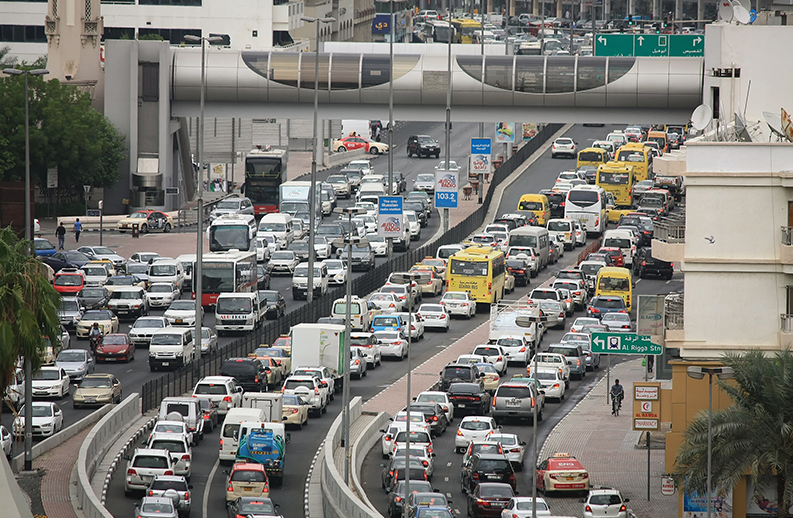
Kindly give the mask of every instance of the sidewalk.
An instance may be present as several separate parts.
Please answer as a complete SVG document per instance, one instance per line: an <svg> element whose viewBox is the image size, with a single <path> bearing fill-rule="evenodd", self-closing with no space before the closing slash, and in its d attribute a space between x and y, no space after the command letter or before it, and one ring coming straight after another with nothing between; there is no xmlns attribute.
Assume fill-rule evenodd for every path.
<svg viewBox="0 0 793 518"><path fill-rule="evenodd" d="M620 489L624 498L630 498L628 507L643 518L667 518L678 514L678 497L661 496L661 476L665 471L664 450L655 448L662 444L655 440L655 435L660 440L663 432L651 432L650 473L650 500L647 499L647 455L646 442L642 441L643 448L638 445L643 436L642 432L632 430L632 387L634 382L643 381L645 369L641 365L641 358L616 365L611 370L611 382L617 378L625 388L626 395L621 413L618 417L611 416L610 406L606 403L607 382L605 377L591 390L587 396L566 415L552 431L540 450L539 461L557 452L566 452L576 457L587 470L592 486L606 486ZM556 515L580 516L582 504L576 498L551 498L548 503Z"/></svg>

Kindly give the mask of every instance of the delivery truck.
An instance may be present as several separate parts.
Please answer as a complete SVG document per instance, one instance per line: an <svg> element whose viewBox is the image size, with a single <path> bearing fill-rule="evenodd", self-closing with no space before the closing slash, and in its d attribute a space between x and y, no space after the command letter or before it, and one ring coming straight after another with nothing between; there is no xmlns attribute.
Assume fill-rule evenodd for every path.
<svg viewBox="0 0 793 518"><path fill-rule="evenodd" d="M305 323L293 326L290 331L291 343L291 363L292 371L301 367L326 367L330 372L338 387L341 382L344 372L350 361L344 361L344 325Z"/></svg>
<svg viewBox="0 0 793 518"><path fill-rule="evenodd" d="M258 392L244 392L243 395L242 407L260 409L264 411L265 415L265 421L272 422L282 422L283 395L280 393Z"/></svg>

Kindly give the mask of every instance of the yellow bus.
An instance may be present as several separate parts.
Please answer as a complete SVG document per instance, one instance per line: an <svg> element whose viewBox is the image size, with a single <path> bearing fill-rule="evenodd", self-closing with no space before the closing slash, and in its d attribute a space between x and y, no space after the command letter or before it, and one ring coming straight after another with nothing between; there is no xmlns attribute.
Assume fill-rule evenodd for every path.
<svg viewBox="0 0 793 518"><path fill-rule="evenodd" d="M632 191L635 180L633 167L621 163L613 162L609 162L599 166L597 172L596 181L596 185L611 193L617 206L632 206Z"/></svg>
<svg viewBox="0 0 793 518"><path fill-rule="evenodd" d="M618 296L623 298L628 312L632 310L632 293L633 283L630 270L626 268L616 267L603 267L598 270L596 285L596 296Z"/></svg>
<svg viewBox="0 0 793 518"><path fill-rule="evenodd" d="M447 291L459 291L468 292L470 297L478 303L495 303L503 298L506 272L505 259L504 253L499 249L487 246L472 246L456 253L449 257L449 262L446 274L446 281Z"/></svg>
<svg viewBox="0 0 793 518"><path fill-rule="evenodd" d="M456 43L469 44L473 44L475 33L482 30L482 25L478 22L472 19L466 18L459 18L457 19L452 19L451 23L455 28L454 42Z"/></svg>
<svg viewBox="0 0 793 518"><path fill-rule="evenodd" d="M624 164L633 166L634 172L634 182L638 182L643 180L652 179L652 155L648 147L641 143L628 143L619 148L616 155L615 161Z"/></svg>
<svg viewBox="0 0 793 518"><path fill-rule="evenodd" d="M591 165L596 167L609 161L608 152L604 149L597 147L591 147L579 151L577 158L577 168L587 165Z"/></svg>

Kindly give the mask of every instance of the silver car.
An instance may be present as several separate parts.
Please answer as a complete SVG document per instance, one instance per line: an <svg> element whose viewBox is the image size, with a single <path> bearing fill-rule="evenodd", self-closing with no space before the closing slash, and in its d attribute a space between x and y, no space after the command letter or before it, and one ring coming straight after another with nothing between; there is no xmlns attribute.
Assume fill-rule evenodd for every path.
<svg viewBox="0 0 793 518"><path fill-rule="evenodd" d="M136 506L134 515L138 518L178 518L178 512L173 501L169 498L161 496L156 497L152 496L147 496L142 498L140 502Z"/></svg>
<svg viewBox="0 0 793 518"><path fill-rule="evenodd" d="M166 491L174 491L179 495L178 503L176 503L177 511L185 515L189 515L191 508L190 486L188 484L184 476L175 476L157 475L152 480L146 492L147 496L154 497L162 497L170 499L166 494Z"/></svg>
<svg viewBox="0 0 793 518"><path fill-rule="evenodd" d="M365 353L359 347L350 347L350 375L360 379L367 375L367 361Z"/></svg>
<svg viewBox="0 0 793 518"><path fill-rule="evenodd" d="M201 344L200 348L202 356L210 353L217 350L218 346L218 339L217 335L213 329L208 327L201 327Z"/></svg>
<svg viewBox="0 0 793 518"><path fill-rule="evenodd" d="M435 186L435 175L431 173L423 173L417 175L416 179L414 180L413 189L417 191L434 192Z"/></svg>
<svg viewBox="0 0 793 518"><path fill-rule="evenodd" d="M76 297L63 297L61 301L61 305L58 312L60 321L63 326L69 328L75 328L77 323L82 317L84 313L84 309Z"/></svg>
<svg viewBox="0 0 793 518"><path fill-rule="evenodd" d="M151 341L151 337L153 332L171 325L169 321L165 317L153 316L145 316L137 319L130 329L128 334L131 343L138 347L148 347Z"/></svg>
<svg viewBox="0 0 793 518"><path fill-rule="evenodd" d="M233 197L220 200L210 214L210 220L213 220L222 215L227 214L245 214L254 215L254 208L250 199L246 197Z"/></svg>
<svg viewBox="0 0 793 518"><path fill-rule="evenodd" d="M55 363L56 366L63 369L69 376L71 380L78 381L82 380L86 375L94 372L95 366L93 359L88 351L81 349L68 349L60 352L56 358Z"/></svg>
<svg viewBox="0 0 793 518"><path fill-rule="evenodd" d="M296 267L300 261L297 255L293 251L281 250L273 253L267 267L268 272L272 275L281 274L292 275Z"/></svg>

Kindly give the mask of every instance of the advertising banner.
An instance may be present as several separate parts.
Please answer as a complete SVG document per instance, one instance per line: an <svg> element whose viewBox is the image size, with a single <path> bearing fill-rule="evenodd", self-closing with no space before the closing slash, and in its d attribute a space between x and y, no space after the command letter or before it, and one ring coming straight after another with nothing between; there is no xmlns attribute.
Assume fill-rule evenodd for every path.
<svg viewBox="0 0 793 518"><path fill-rule="evenodd" d="M523 140L530 140L536 136L538 129L536 123L522 123L522 134Z"/></svg>
<svg viewBox="0 0 793 518"><path fill-rule="evenodd" d="M402 203L404 199L400 196L381 196L379 199L378 224L378 235L382 237L401 237L403 234L403 208Z"/></svg>
<svg viewBox="0 0 793 518"><path fill-rule="evenodd" d="M492 147L491 138L483 139L475 138L471 140L471 151L469 169L469 177L478 177L479 174L487 174L490 172Z"/></svg>
<svg viewBox="0 0 793 518"><path fill-rule="evenodd" d="M663 335L664 331L664 295L638 295L637 335L646 336Z"/></svg>
<svg viewBox="0 0 793 518"><path fill-rule="evenodd" d="M435 204L436 208L458 208L459 173L456 171L436 170L435 175Z"/></svg>
<svg viewBox="0 0 793 518"><path fill-rule="evenodd" d="M495 136L496 134L496 142L501 143L511 143L515 141L515 123L511 122L497 122L496 125Z"/></svg>

